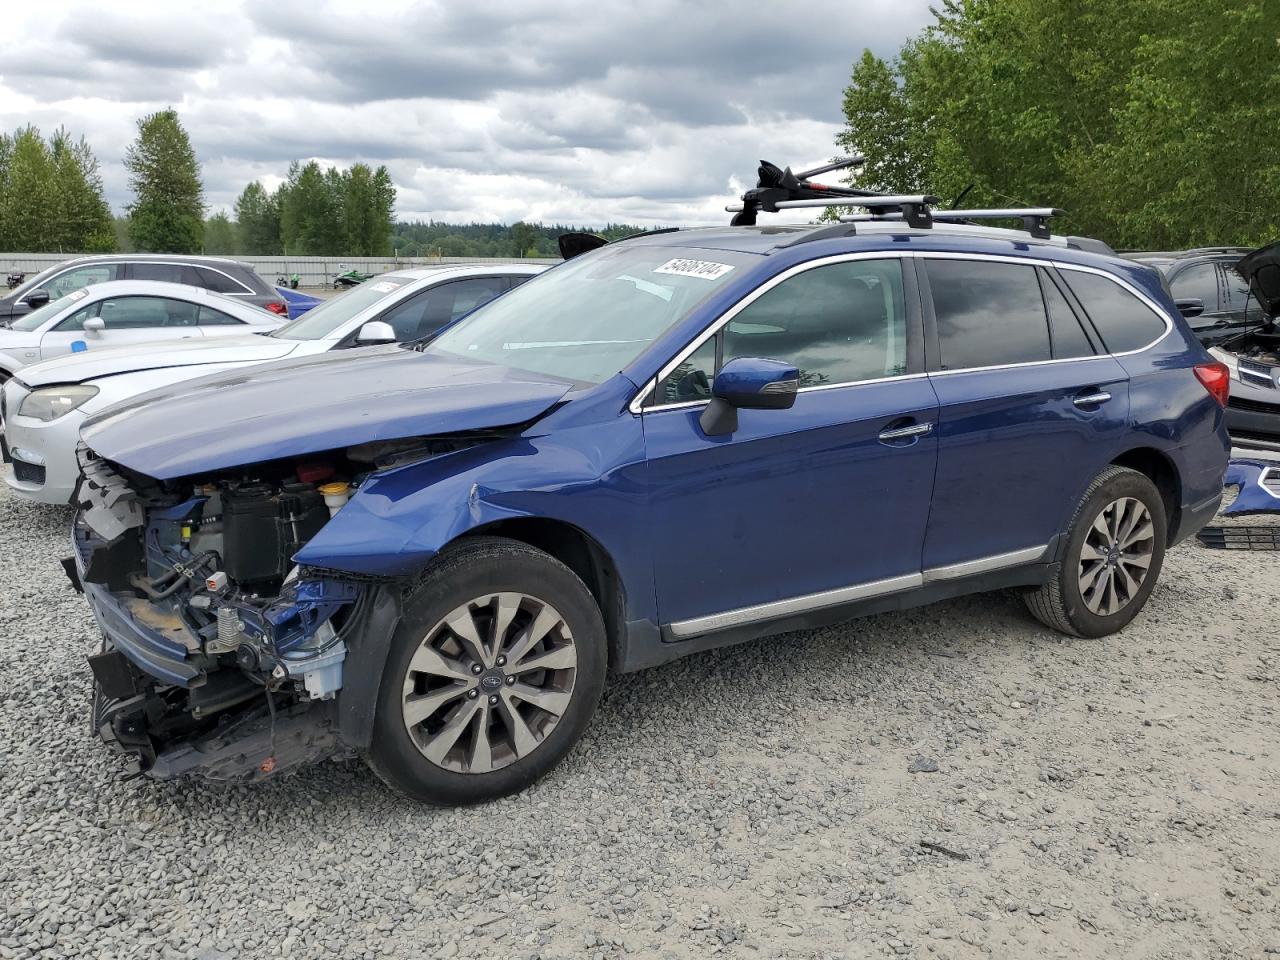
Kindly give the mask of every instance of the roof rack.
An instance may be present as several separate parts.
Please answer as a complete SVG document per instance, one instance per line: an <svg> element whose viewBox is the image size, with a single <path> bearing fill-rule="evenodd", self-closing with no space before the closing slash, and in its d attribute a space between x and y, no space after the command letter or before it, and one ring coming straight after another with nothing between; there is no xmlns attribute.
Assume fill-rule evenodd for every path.
<svg viewBox="0 0 1280 960"><path fill-rule="evenodd" d="M772 212L795 208L827 208L841 206L863 207L868 213L841 216L839 222L903 221L914 228L930 228L933 222L967 222L998 219L1018 219L1034 239L1050 239L1048 220L1065 212L1057 208L1003 208L960 210L935 210L940 198L929 195L895 195L847 187L839 187L810 182L809 178L829 171L863 165L863 156L838 159L829 164L796 174L789 168L781 169L767 161L761 161L757 187L743 194L741 202L727 205L725 210L734 214L731 225L754 225L759 211Z"/></svg>
<svg viewBox="0 0 1280 960"><path fill-rule="evenodd" d="M984 220L1015 219L1021 220L1024 228L1034 239L1049 239L1051 235L1047 224L1050 218L1063 215L1064 211L1058 208L1040 208L995 208L928 211L932 220L941 222L962 223ZM889 221L907 219L900 213L885 213L841 216L840 222L852 223L868 221Z"/></svg>

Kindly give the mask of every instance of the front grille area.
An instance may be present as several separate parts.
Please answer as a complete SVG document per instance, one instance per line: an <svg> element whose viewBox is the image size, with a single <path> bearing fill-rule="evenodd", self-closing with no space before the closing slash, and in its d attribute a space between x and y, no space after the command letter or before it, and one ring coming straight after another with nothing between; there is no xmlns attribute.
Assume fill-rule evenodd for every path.
<svg viewBox="0 0 1280 960"><path fill-rule="evenodd" d="M1258 386L1275 389L1277 385L1276 372L1273 368L1249 361L1238 359L1237 364L1242 381Z"/></svg>
<svg viewBox="0 0 1280 960"><path fill-rule="evenodd" d="M29 463L15 458L12 465L15 479L21 482L44 484L46 475L46 470L44 466Z"/></svg>
<svg viewBox="0 0 1280 960"><path fill-rule="evenodd" d="M1228 406L1237 409L1253 412L1270 414L1280 416L1280 403L1273 404L1234 396L1230 396L1228 400Z"/></svg>

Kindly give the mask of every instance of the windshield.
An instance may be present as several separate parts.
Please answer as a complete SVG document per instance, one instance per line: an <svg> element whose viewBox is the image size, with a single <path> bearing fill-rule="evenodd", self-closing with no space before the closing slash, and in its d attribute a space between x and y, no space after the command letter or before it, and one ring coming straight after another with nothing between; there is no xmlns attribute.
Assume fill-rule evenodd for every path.
<svg viewBox="0 0 1280 960"><path fill-rule="evenodd" d="M64 310L69 304L84 299L87 295L87 290L81 289L72 291L62 298L54 300L14 320L11 324L11 329L22 331L33 331L38 329L55 315Z"/></svg>
<svg viewBox="0 0 1280 960"><path fill-rule="evenodd" d="M382 300L391 300L395 294L412 281L412 277L385 275L356 286L316 306L298 318L276 329L269 336L294 340L318 340L332 336L334 332L353 317Z"/></svg>
<svg viewBox="0 0 1280 960"><path fill-rule="evenodd" d="M758 261L758 257L736 252L631 244L606 247L550 270L484 306L436 338L424 351L465 357L589 383L601 383L630 363L656 338L749 265Z"/></svg>

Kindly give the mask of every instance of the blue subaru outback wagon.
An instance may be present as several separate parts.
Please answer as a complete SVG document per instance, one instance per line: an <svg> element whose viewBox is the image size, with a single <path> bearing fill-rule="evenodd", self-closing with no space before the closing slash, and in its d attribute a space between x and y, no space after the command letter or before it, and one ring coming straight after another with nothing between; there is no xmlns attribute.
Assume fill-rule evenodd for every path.
<svg viewBox="0 0 1280 960"><path fill-rule="evenodd" d="M1223 414L1227 377L1190 332L1152 269L1089 249L1097 244L929 218L927 208L884 214L826 226L737 226L643 235L586 252L481 308L428 343L380 347L216 375L117 406L86 424L71 575L85 590L106 641L94 657L94 728L148 776L254 780L324 757L360 754L385 781L415 798L444 803L480 801L517 791L551 769L584 733L609 671L632 671L723 644L979 591L1018 587L1038 620L1070 636L1097 637L1122 629L1148 601L1168 547L1188 537L1216 513L1228 451Z"/></svg>

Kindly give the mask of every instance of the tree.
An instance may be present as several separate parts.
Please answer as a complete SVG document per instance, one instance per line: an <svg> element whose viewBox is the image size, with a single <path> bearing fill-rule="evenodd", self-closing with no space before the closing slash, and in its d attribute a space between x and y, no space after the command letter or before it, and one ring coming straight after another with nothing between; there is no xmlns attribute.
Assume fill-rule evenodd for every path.
<svg viewBox="0 0 1280 960"><path fill-rule="evenodd" d="M237 225L228 218L225 213L219 212L210 217L205 221L203 231L203 252L207 254L235 254L239 252L239 238Z"/></svg>
<svg viewBox="0 0 1280 960"><path fill-rule="evenodd" d="M116 247L111 211L105 199L97 161L84 138L74 142L66 130L59 128L49 143L55 190L55 241L57 249L69 252L110 252Z"/></svg>
<svg viewBox="0 0 1280 960"><path fill-rule="evenodd" d="M17 131L6 146L6 163L0 182L0 222L6 249L40 251L58 250L56 233L57 193L53 163L48 147L36 128L29 126Z"/></svg>
<svg viewBox="0 0 1280 960"><path fill-rule="evenodd" d="M327 175L313 159L304 165L291 164L288 181L281 188L281 236L285 252L294 255L327 255L341 253L344 238L341 193L336 191L333 177Z"/></svg>
<svg viewBox="0 0 1280 960"><path fill-rule="evenodd" d="M177 253L195 253L201 248L204 202L198 162L188 136L173 108L145 116L138 123L138 138L127 150L125 163L136 198L129 208L131 240L138 250Z"/></svg>
<svg viewBox="0 0 1280 960"><path fill-rule="evenodd" d="M926 191L950 200L968 188L964 206L1050 205L1066 208L1069 216L1054 229L1100 236L1118 247L1183 247L1202 243L1258 243L1280 231L1280 159L1270 143L1280 125L1280 75L1271 64L1280 23L1273 0L1238 0L1224 7L1187 0L1153 0L1140 4L1100 4L1091 0L944 0L935 24L907 43L890 64L864 53L855 64L844 102L847 123L837 142L843 150L864 152L868 166L859 184L896 191Z"/></svg>
<svg viewBox="0 0 1280 960"><path fill-rule="evenodd" d="M513 251L512 255L520 257L537 255L536 245L537 231L532 225L522 222L517 222L511 226L511 235Z"/></svg>
<svg viewBox="0 0 1280 960"><path fill-rule="evenodd" d="M280 193L268 192L260 182L255 181L246 186L234 204L234 210L239 232L239 249L245 254L255 256L270 256L282 254Z"/></svg>

